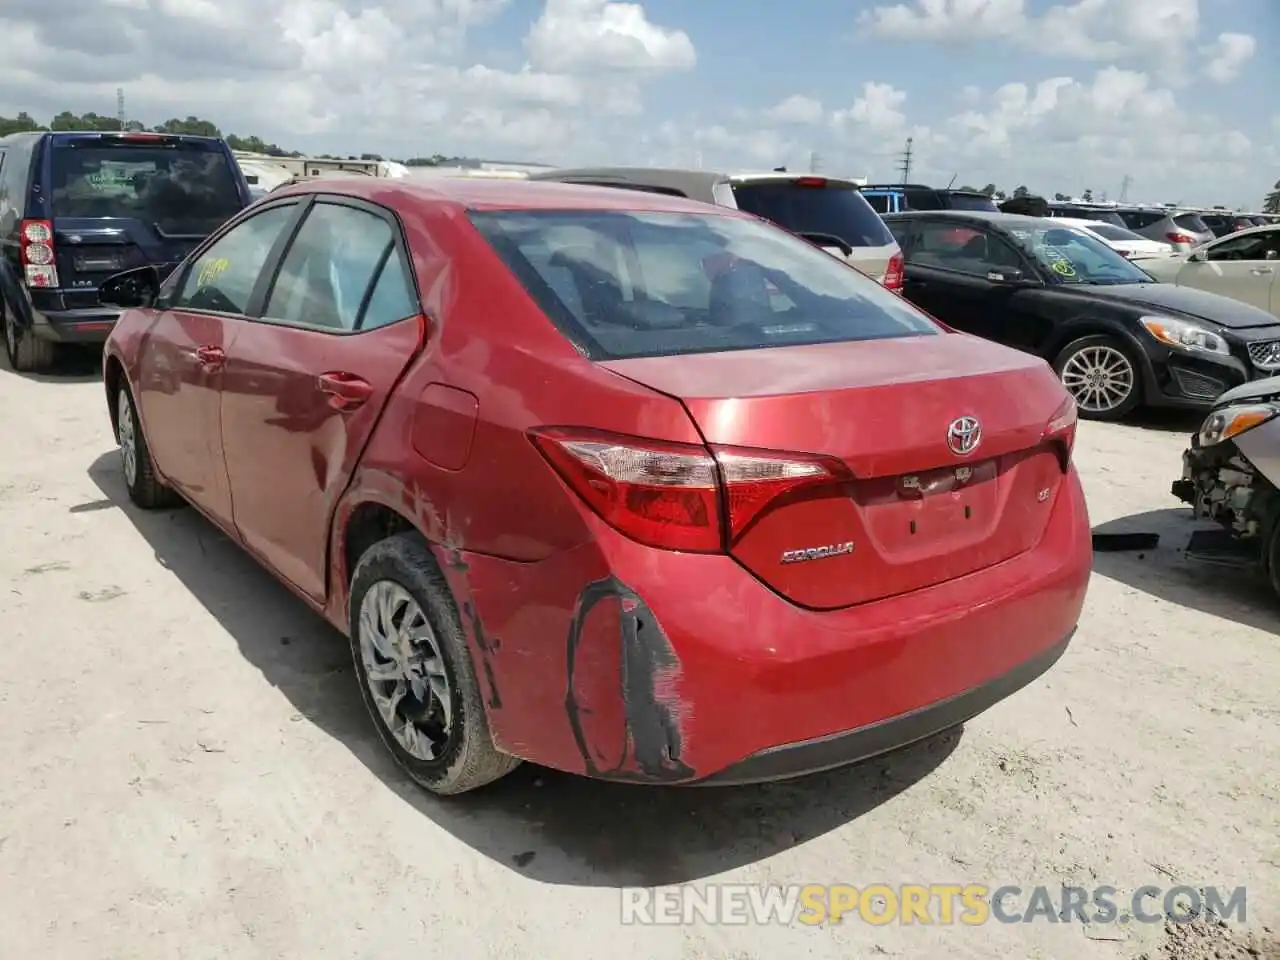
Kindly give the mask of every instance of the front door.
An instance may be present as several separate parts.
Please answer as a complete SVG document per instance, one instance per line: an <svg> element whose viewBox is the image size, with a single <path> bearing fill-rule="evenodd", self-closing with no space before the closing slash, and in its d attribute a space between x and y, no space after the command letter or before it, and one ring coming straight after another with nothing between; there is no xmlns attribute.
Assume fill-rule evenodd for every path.
<svg viewBox="0 0 1280 960"><path fill-rule="evenodd" d="M396 382L421 346L420 308L396 223L379 208L337 198L320 200L310 209L288 250L259 317L237 320L229 342L221 396L222 444L237 529L245 545L278 574L319 603L327 598L328 540L332 514Z"/></svg>
<svg viewBox="0 0 1280 960"><path fill-rule="evenodd" d="M161 298L145 349L139 350L139 410L154 461L165 478L214 519L228 527L232 521L230 495L223 466L219 406L229 324L246 311L267 254L297 210L297 203L272 207L235 225L194 260L170 295Z"/></svg>
<svg viewBox="0 0 1280 960"><path fill-rule="evenodd" d="M1280 228L1239 236L1232 236L1207 246L1204 261L1187 261L1178 272L1177 283L1230 297L1265 310L1272 310L1272 294L1280 268Z"/></svg>

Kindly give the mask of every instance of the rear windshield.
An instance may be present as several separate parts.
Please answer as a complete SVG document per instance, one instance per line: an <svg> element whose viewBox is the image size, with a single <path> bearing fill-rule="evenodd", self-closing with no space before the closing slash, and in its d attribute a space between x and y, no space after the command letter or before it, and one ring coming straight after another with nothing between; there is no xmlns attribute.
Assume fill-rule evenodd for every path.
<svg viewBox="0 0 1280 960"><path fill-rule="evenodd" d="M1175 223L1180 227L1193 233L1199 233L1203 234L1212 232L1198 214L1180 214L1173 218Z"/></svg>
<svg viewBox="0 0 1280 960"><path fill-rule="evenodd" d="M123 143L106 145L99 141L55 143L51 150L52 210L54 217L133 218L154 225L163 235L206 235L243 207L228 153L212 145L191 142L172 145Z"/></svg>
<svg viewBox="0 0 1280 960"><path fill-rule="evenodd" d="M573 211L472 212L471 220L553 323L591 359L603 360L926 335L940 332L938 326L904 300L835 257L806 242L758 221L721 215Z"/></svg>
<svg viewBox="0 0 1280 960"><path fill-rule="evenodd" d="M990 197L979 195L953 193L949 195L950 209L994 212L998 212L998 208Z"/></svg>
<svg viewBox="0 0 1280 960"><path fill-rule="evenodd" d="M1116 241L1132 241L1146 239L1122 226L1115 226L1107 222L1098 222L1089 224L1088 230L1107 240Z"/></svg>
<svg viewBox="0 0 1280 960"><path fill-rule="evenodd" d="M795 181L740 183L733 185L736 202L740 209L772 221L795 233L823 234L841 239L852 247L881 247L895 242L887 228L856 187L850 184L816 179L824 186L808 186Z"/></svg>

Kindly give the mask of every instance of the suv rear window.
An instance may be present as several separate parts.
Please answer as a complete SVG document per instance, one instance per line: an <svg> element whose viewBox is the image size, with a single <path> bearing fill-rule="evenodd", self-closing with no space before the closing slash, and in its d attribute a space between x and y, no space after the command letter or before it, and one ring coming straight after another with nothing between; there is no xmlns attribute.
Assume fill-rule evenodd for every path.
<svg viewBox="0 0 1280 960"><path fill-rule="evenodd" d="M1210 229L1197 214L1180 214L1173 218L1175 223L1180 227L1193 233L1197 233L1204 234L1213 232Z"/></svg>
<svg viewBox="0 0 1280 960"><path fill-rule="evenodd" d="M853 184L813 177L814 185L807 185L803 180L733 183L734 196L739 209L767 219L794 233L825 234L839 238L853 247L882 247L895 242L886 226Z"/></svg>
<svg viewBox="0 0 1280 960"><path fill-rule="evenodd" d="M940 328L905 300L813 245L758 221L722 215L577 211L497 211L470 213L472 221L556 327L588 357L598 360L711 352L936 334Z"/></svg>
<svg viewBox="0 0 1280 960"><path fill-rule="evenodd" d="M998 208L992 199L984 195L950 193L948 198L951 209L993 212L998 212Z"/></svg>
<svg viewBox="0 0 1280 960"><path fill-rule="evenodd" d="M133 218L155 226L161 234L205 236L244 206L228 154L216 144L184 141L169 144L118 142L96 138L53 143L51 150L51 191L53 216L72 218Z"/></svg>

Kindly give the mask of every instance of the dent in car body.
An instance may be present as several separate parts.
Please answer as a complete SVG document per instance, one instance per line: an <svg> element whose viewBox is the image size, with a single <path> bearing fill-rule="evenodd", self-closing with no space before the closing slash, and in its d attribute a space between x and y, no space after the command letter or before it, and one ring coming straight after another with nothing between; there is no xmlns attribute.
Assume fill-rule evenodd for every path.
<svg viewBox="0 0 1280 960"><path fill-rule="evenodd" d="M579 597L569 625L566 643L566 679L565 711L589 776L628 780L678 782L694 778L694 771L682 761L681 707L678 694L681 661L651 610L631 588L612 576L588 584ZM583 644L593 637L586 631L592 612L608 599L618 601L617 649L612 649L608 631L604 631L605 656L616 655L620 666L619 691L623 716L618 745L620 754L611 768L599 765L609 760L604 742L592 743L583 724L584 705L580 701L579 670L591 662L582 654Z"/></svg>

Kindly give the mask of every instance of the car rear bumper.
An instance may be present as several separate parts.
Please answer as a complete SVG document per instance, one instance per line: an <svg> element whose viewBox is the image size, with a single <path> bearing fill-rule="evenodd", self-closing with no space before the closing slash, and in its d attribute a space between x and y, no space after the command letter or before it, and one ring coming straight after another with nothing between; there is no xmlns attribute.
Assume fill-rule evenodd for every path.
<svg viewBox="0 0 1280 960"><path fill-rule="evenodd" d="M1082 610L1092 563L1089 523L1081 485L1073 469L1059 494L1044 536L1035 548L995 566L922 590L837 611L817 612L796 607L753 578L729 557L659 552L632 543L600 526L596 542L530 565L459 553L441 555L465 621L485 692L491 729L501 749L541 764L602 778L651 783L736 783L803 774L890 750L964 721L1030 681L1060 656Z"/></svg>
<svg viewBox="0 0 1280 960"><path fill-rule="evenodd" d="M33 312L32 332L38 337L62 343L96 344L105 342L120 315L120 311L104 307L84 309Z"/></svg>

